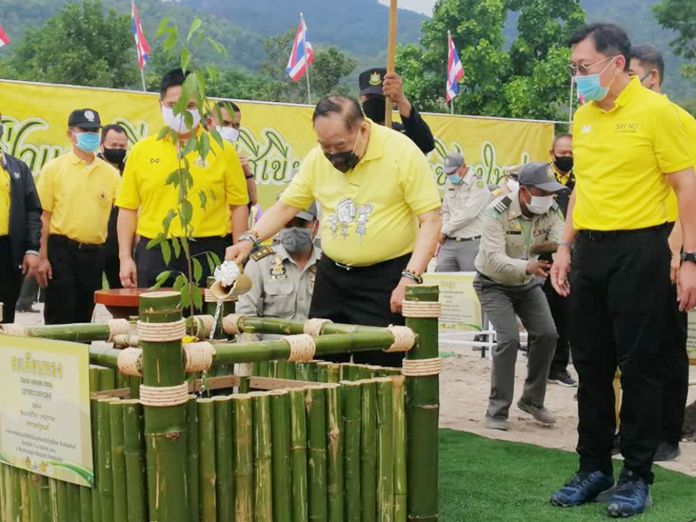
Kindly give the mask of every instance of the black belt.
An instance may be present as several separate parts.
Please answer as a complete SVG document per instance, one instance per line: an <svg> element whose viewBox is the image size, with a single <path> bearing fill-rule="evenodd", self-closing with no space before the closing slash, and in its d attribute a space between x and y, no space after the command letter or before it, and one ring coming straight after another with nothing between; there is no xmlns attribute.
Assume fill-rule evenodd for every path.
<svg viewBox="0 0 696 522"><path fill-rule="evenodd" d="M55 242L58 242L65 245L79 250L86 251L97 251L103 248L104 243L97 244L93 243L84 243L71 239L66 236L60 235L49 235L49 239Z"/></svg>
<svg viewBox="0 0 696 522"><path fill-rule="evenodd" d="M459 238L447 236L446 240L450 240L458 242L465 242L475 240L480 238L482 236L478 235L480 236L475 236L467 238Z"/></svg>
<svg viewBox="0 0 696 522"><path fill-rule="evenodd" d="M407 254L403 256L380 262L371 265L359 266L355 266L343 264L335 261L330 258L323 252L320 261L321 262L327 263L335 267L347 272L358 272L376 268L381 266L398 260L402 258L410 258L411 254Z"/></svg>
<svg viewBox="0 0 696 522"><path fill-rule="evenodd" d="M605 241L617 239L621 237L648 232L655 232L668 229L671 226L668 222L663 224L645 228L628 230L605 231L589 230L579 230L577 233L578 238L593 241Z"/></svg>

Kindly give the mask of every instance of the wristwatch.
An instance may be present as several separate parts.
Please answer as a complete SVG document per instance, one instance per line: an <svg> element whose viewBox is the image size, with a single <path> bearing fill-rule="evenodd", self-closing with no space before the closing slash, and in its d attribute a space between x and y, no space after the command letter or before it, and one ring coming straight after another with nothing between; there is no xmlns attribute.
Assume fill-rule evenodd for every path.
<svg viewBox="0 0 696 522"><path fill-rule="evenodd" d="M252 253L256 252L260 247L260 243L258 233L255 231L251 230L244 233L239 237L239 241L247 241L253 244Z"/></svg>
<svg viewBox="0 0 696 522"><path fill-rule="evenodd" d="M680 256L680 258L682 262L687 261L694 263L696 263L696 252L682 252Z"/></svg>
<svg viewBox="0 0 696 522"><path fill-rule="evenodd" d="M418 284L422 284L424 282L423 281L422 277L408 270L404 270L401 274L402 278L406 278L411 280Z"/></svg>

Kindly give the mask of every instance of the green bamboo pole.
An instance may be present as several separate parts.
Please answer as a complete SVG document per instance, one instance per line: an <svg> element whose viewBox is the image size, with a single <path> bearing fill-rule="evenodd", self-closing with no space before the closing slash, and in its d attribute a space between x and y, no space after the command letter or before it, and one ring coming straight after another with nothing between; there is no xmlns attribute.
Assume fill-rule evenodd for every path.
<svg viewBox="0 0 696 522"><path fill-rule="evenodd" d="M49 482L49 478L44 476L39 476L38 484L39 492L39 499L40 507L37 514L39 516L39 520L46 521L46 522L52 520L51 513L51 500ZM89 519L83 517L82 522L89 522Z"/></svg>
<svg viewBox="0 0 696 522"><path fill-rule="evenodd" d="M93 522L94 520L92 513L92 489L84 486L80 486L79 489L80 513L81 518L81 522Z"/></svg>
<svg viewBox="0 0 696 522"><path fill-rule="evenodd" d="M41 476L36 474L31 477L30 484L30 489L29 493L31 509L31 522L50 522L50 505L42 505L41 501L40 482ZM2 506L4 507L6 501L3 493L2 498ZM5 518L4 509L0 509L3 513L3 517L2 520L9 520L9 518Z"/></svg>
<svg viewBox="0 0 696 522"><path fill-rule="evenodd" d="M30 522L31 516L31 512L29 476L29 472L20 469L20 479L21 517L22 522Z"/></svg>
<svg viewBox="0 0 696 522"><path fill-rule="evenodd" d="M80 486L73 484L67 483L67 497L68 505L67 509L69 516L69 520L72 522L82 522L81 517L80 492Z"/></svg>
<svg viewBox="0 0 696 522"><path fill-rule="evenodd" d="M11 521L21 522L22 518L22 502L21 489L20 470L16 468L11 468L12 499L11 517Z"/></svg>
<svg viewBox="0 0 696 522"><path fill-rule="evenodd" d="M324 361L320 361L316 363L317 371L317 376L316 378L318 382L323 383L327 383L328 381L327 371L327 367L330 363Z"/></svg>
<svg viewBox="0 0 696 522"><path fill-rule="evenodd" d="M342 381L341 401L344 432L344 455L345 497L344 510L346 522L361 522L361 458L360 454L361 436L361 383L354 381Z"/></svg>
<svg viewBox="0 0 696 522"><path fill-rule="evenodd" d="M240 321L239 326L241 331L245 333L287 335L304 334L304 322L262 317L243 317ZM322 335L333 334L346 334L360 332L367 332L380 330L379 327L333 323L327 323L322 329Z"/></svg>
<svg viewBox="0 0 696 522"><path fill-rule="evenodd" d="M328 521L327 482L327 436L326 407L326 389L319 384L306 389L306 406L309 435L308 439L309 499L309 521Z"/></svg>
<svg viewBox="0 0 696 522"><path fill-rule="evenodd" d="M67 489L67 483L59 480L54 480L56 485L57 497L57 501L58 509L56 515L56 522L67 522L71 520L69 516L68 510Z"/></svg>
<svg viewBox="0 0 696 522"><path fill-rule="evenodd" d="M276 361L276 373L275 377L279 379L289 379L289 369L292 364L287 361Z"/></svg>
<svg viewBox="0 0 696 522"><path fill-rule="evenodd" d="M405 407L404 376L398 376L391 379L393 390L394 437L394 498L393 502L394 508L394 522L406 522L407 518L407 476L406 453L406 426Z"/></svg>
<svg viewBox="0 0 696 522"><path fill-rule="evenodd" d="M91 506L92 517L95 522L101 520L101 497L99 489L100 478L99 461L99 425L98 404L97 400L92 399L90 402L91 421L93 448L93 461L95 482L93 486L90 490ZM90 379L94 375L94 384L95 388L91 388L92 391L98 391L98 374L95 368L90 368Z"/></svg>
<svg viewBox="0 0 696 522"><path fill-rule="evenodd" d="M251 392L253 407L254 462L254 490L255 494L254 503L255 509L254 522L273 522L272 459L271 412L271 403L269 394L261 392ZM296 522L301 522L300 519L292 518Z"/></svg>
<svg viewBox="0 0 696 522"><path fill-rule="evenodd" d="M293 522L308 522L308 494L307 461L307 425L305 409L305 389L298 388L289 390L290 406L290 443L292 478L292 504Z"/></svg>
<svg viewBox="0 0 696 522"><path fill-rule="evenodd" d="M341 372L340 365L335 363L328 363L326 370L327 380L326 382L334 384L339 383L341 379L340 376Z"/></svg>
<svg viewBox="0 0 696 522"><path fill-rule="evenodd" d="M271 391L272 441L273 503L274 522L288 522L292 521L291 504L291 471L289 451L290 445L290 438L289 434L290 428L289 397L288 392L281 390Z"/></svg>
<svg viewBox="0 0 696 522"><path fill-rule="evenodd" d="M186 403L175 406L158 407L144 406L144 417L149 505L149 516L152 521L185 522L188 518L189 499L186 480L187 460L187 428ZM182 352L181 340L165 342L147 342L141 340L143 363L143 385L151 387L170 387L180 385L185 381ZM166 323L178 321L182 318L180 293L171 291L145 293L140 295L139 318L142 323Z"/></svg>
<svg viewBox="0 0 696 522"><path fill-rule="evenodd" d="M110 413L109 404L114 399L108 398L97 400L98 429L97 438L98 488L100 499L101 516L99 520L102 522L114 522L114 500L110 427Z"/></svg>
<svg viewBox="0 0 696 522"><path fill-rule="evenodd" d="M234 520L234 488L233 449L233 410L230 396L216 396L214 400L215 418L215 437L216 473L216 493L217 519L221 521Z"/></svg>
<svg viewBox="0 0 696 522"><path fill-rule="evenodd" d="M426 522L438 520L438 426L439 404L439 375L418 377L407 377L406 383L407 450L408 500L408 519ZM438 357L438 319L407 318L406 323L418 336L417 346L406 355L409 360L429 359ZM438 286L418 286L407 286L406 300L411 301L438 302Z"/></svg>
<svg viewBox="0 0 696 522"><path fill-rule="evenodd" d="M267 361L259 361L258 363L257 361L258 367L258 376L263 377L267 377L269 373L269 362Z"/></svg>
<svg viewBox="0 0 696 522"><path fill-rule="evenodd" d="M189 522L199 522L200 518L199 509L200 500L199 465L199 444L198 421L196 397L191 394L187 407L187 418L188 432L187 436L188 450L187 485L189 496Z"/></svg>
<svg viewBox="0 0 696 522"><path fill-rule="evenodd" d="M233 453L235 497L235 521L242 522L251 522L253 518L253 501L254 497L253 482L253 457L252 400L248 394L232 395L234 423Z"/></svg>
<svg viewBox="0 0 696 522"><path fill-rule="evenodd" d="M361 402L361 415L362 419L361 436L361 518L362 522L376 522L376 496L377 476L376 472L377 460L376 398L376 383L372 381L364 381L362 385Z"/></svg>
<svg viewBox="0 0 696 522"><path fill-rule="evenodd" d="M109 336L109 326L105 323L76 323L74 324L26 326L26 334L30 337L38 337L48 339L87 343L94 341L106 341Z"/></svg>
<svg viewBox="0 0 696 522"><path fill-rule="evenodd" d="M216 493L217 482L216 473L216 460L215 405L214 399L208 398L197 399L198 416L199 468L200 502L200 522L216 522L217 518Z"/></svg>
<svg viewBox="0 0 696 522"><path fill-rule="evenodd" d="M383 522L393 522L394 498L394 430L393 393L392 380L388 378L377 378L377 398L378 460L377 505L377 519Z"/></svg>
<svg viewBox="0 0 696 522"><path fill-rule="evenodd" d="M325 386L326 391L327 441L327 481L328 503L328 520L332 522L343 522L344 518L343 496L344 490L344 475L343 456L344 444L340 397L340 385L336 383L330 383ZM327 369L327 375L329 379L338 378L339 369L337 364L332 364Z"/></svg>
<svg viewBox="0 0 696 522"><path fill-rule="evenodd" d="M129 522L147 522L147 498L145 470L145 454L143 430L143 409L138 400L131 399L121 401L123 408L124 458L126 481L126 490Z"/></svg>
<svg viewBox="0 0 696 522"><path fill-rule="evenodd" d="M124 404L120 401L112 401L109 408L110 435L112 462L113 492L114 514L114 522L128 522L126 482L125 450L124 443Z"/></svg>
<svg viewBox="0 0 696 522"><path fill-rule="evenodd" d="M116 376L113 368L97 368L98 384L98 391L104 391L116 389Z"/></svg>

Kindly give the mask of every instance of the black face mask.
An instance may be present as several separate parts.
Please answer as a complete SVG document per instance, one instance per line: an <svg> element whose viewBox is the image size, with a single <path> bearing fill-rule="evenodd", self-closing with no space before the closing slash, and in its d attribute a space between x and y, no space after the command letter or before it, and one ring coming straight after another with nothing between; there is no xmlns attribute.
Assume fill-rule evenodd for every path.
<svg viewBox="0 0 696 522"><path fill-rule="evenodd" d="M573 157L563 156L565 157L554 157L554 164L558 170L564 173L570 172L573 168L574 164Z"/></svg>
<svg viewBox="0 0 696 522"><path fill-rule="evenodd" d="M325 152L325 157L332 163L333 167L342 172L345 173L354 168L358 163L360 158L356 155L354 151L350 151L346 152L342 152L331 154Z"/></svg>
<svg viewBox="0 0 696 522"><path fill-rule="evenodd" d="M103 154L104 158L110 163L116 165L120 165L124 161L127 151L124 149L104 149Z"/></svg>
<svg viewBox="0 0 696 522"><path fill-rule="evenodd" d="M384 96L374 96L366 99L362 105L363 110L366 116L375 122L381 125L384 125L385 116L386 100Z"/></svg>

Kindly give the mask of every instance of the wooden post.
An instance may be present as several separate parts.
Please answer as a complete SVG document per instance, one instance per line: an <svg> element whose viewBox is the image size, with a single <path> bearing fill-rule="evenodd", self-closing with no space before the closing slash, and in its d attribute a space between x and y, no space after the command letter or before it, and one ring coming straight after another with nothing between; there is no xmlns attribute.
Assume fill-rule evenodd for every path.
<svg viewBox="0 0 696 522"><path fill-rule="evenodd" d="M389 17L389 26L387 52L387 65L386 69L388 74L395 72L395 62L396 54L397 34L398 4L397 0L390 0ZM392 114L393 110L392 105L392 100L388 97L386 100L385 115L385 127L392 128Z"/></svg>

